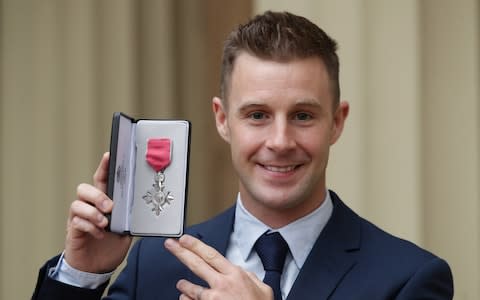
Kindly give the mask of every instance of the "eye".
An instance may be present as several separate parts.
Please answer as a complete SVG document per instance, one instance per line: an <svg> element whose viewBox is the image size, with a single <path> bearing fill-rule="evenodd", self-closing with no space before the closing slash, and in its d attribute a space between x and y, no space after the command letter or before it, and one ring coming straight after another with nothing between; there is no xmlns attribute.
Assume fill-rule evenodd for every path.
<svg viewBox="0 0 480 300"><path fill-rule="evenodd" d="M258 111L254 111L256 112L252 112L249 116L251 119L256 120L260 120L265 118L265 113Z"/></svg>
<svg viewBox="0 0 480 300"><path fill-rule="evenodd" d="M301 121L306 121L312 119L312 115L304 112L300 112L295 114L295 119Z"/></svg>

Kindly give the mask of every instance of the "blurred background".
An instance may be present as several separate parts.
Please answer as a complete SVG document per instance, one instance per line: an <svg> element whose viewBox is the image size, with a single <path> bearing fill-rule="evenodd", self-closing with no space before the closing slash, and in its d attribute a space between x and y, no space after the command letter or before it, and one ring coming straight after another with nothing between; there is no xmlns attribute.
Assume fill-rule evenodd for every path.
<svg viewBox="0 0 480 300"><path fill-rule="evenodd" d="M211 98L219 93L219 67L223 40L233 26L264 10L287 10L308 17L339 42L342 98L351 103L351 113L343 136L333 148L328 173L328 184L357 212L393 234L413 241L446 259L453 269L457 299L480 299L480 181L479 28L480 0L310 0L282 1L250 0L246 1L142 0L0 0L0 299L29 299L33 290L38 270L46 259L63 250L68 205L75 199L77 184L90 181L103 152L108 150L112 112L122 111L136 118L183 118L192 121L192 133L188 220L190 224L206 219L233 204L237 188L227 147L216 134L211 109Z"/></svg>

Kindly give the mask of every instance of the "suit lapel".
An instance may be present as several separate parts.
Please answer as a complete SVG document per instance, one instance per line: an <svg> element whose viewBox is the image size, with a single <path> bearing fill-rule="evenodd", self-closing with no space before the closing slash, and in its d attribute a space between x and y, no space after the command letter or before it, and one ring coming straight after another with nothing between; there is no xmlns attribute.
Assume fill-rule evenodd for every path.
<svg viewBox="0 0 480 300"><path fill-rule="evenodd" d="M225 255L230 237L231 233L233 229L235 210L235 205L211 220L199 225L198 226L200 229L196 230L197 226L192 229L192 233L198 238L208 245L214 248L218 251L223 255Z"/></svg>
<svg viewBox="0 0 480 300"><path fill-rule="evenodd" d="M287 299L308 299L323 300L329 298L343 278L356 264L355 253L360 247L360 221L358 216L341 202L336 193L330 192L334 206L332 216L317 240L302 268L291 290Z"/></svg>

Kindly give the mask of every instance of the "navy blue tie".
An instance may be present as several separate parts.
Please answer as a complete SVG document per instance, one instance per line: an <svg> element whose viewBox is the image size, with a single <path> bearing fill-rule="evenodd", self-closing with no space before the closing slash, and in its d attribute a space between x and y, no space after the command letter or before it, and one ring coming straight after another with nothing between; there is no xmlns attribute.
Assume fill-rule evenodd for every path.
<svg viewBox="0 0 480 300"><path fill-rule="evenodd" d="M281 276L285 262L285 259L289 248L286 242L278 232L275 232L270 234L265 233L255 242L254 248L261 260L265 271L265 275L263 282L269 285L273 290L275 300L282 300L280 285Z"/></svg>

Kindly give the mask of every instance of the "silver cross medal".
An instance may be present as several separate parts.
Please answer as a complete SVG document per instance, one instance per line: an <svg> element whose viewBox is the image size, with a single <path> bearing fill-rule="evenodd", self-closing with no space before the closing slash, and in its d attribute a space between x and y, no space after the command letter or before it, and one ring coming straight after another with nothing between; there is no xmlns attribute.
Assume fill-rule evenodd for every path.
<svg viewBox="0 0 480 300"><path fill-rule="evenodd" d="M161 170L154 175L154 182L151 189L148 190L146 194L142 197L148 205L153 204L152 210L158 217L163 210L166 205L170 205L174 198L170 191L165 192L165 187L164 183L165 179L165 176Z"/></svg>

